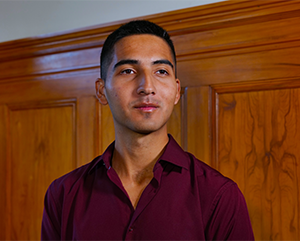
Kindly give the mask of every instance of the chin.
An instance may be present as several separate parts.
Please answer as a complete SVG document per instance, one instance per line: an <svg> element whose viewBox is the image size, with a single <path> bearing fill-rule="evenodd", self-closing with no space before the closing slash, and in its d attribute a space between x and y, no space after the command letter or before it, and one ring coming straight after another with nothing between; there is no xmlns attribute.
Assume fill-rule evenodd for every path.
<svg viewBox="0 0 300 241"><path fill-rule="evenodd" d="M164 127L166 125L162 125L164 126L156 127L151 126L153 127L146 126L148 127L136 127L132 129L134 131L139 134L143 135L147 135L152 134L152 133L161 131Z"/></svg>
<svg viewBox="0 0 300 241"><path fill-rule="evenodd" d="M133 129L133 131L139 134L143 135L147 135L152 133L156 131L155 129L143 128L137 128Z"/></svg>

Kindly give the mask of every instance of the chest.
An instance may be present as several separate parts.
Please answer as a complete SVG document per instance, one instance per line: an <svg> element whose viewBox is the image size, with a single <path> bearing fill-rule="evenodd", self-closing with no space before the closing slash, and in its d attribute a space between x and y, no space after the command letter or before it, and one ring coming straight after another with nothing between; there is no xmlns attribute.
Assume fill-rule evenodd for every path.
<svg viewBox="0 0 300 241"><path fill-rule="evenodd" d="M190 189L182 183L173 183L163 182L159 187L152 182L145 188L140 197L135 210L133 207L130 200L124 191L117 186L110 183L102 183L102 185L95 186L93 191L88 195L77 195L72 201L74 213L64 211L63 215L65 220L70 220L65 223L65 233L62 237L66 239L105 240L183 240L198 240L205 239L204 230L204 226L202 222L202 213L197 195L194 195Z"/></svg>

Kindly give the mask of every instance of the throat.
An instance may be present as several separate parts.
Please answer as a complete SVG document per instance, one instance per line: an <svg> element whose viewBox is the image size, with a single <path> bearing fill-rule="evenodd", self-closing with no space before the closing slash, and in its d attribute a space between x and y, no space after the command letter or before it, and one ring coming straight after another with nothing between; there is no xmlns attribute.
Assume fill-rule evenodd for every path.
<svg viewBox="0 0 300 241"><path fill-rule="evenodd" d="M120 178L124 188L126 191L129 197L133 207L136 208L140 198L142 194L145 189L149 184L151 181L153 177L153 175L152 170L150 175L147 171L147 173L141 174L136 175L133 179Z"/></svg>
<svg viewBox="0 0 300 241"><path fill-rule="evenodd" d="M165 145L161 146L158 148L151 148L150 145L154 141L142 143L144 145L120 145L124 142L120 141L119 140L118 144L116 140L115 149L112 158L112 167L116 172L121 182L129 197L133 207L136 208L139 200L143 192L153 178L153 170L156 163L164 150Z"/></svg>

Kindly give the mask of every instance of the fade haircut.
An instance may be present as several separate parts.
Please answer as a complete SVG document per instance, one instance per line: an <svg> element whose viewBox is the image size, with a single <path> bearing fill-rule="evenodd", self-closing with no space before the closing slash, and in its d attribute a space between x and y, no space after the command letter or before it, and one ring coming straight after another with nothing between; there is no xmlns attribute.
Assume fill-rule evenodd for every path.
<svg viewBox="0 0 300 241"><path fill-rule="evenodd" d="M108 68L113 59L114 49L115 44L120 40L125 37L133 35L144 34L149 34L157 36L163 39L169 45L170 49L173 59L175 66L175 76L177 76L176 71L176 56L174 46L172 41L169 35L166 30L159 26L149 21L145 20L135 20L123 25L116 30L108 36L104 43L101 54L100 61L101 78L105 81L107 77Z"/></svg>

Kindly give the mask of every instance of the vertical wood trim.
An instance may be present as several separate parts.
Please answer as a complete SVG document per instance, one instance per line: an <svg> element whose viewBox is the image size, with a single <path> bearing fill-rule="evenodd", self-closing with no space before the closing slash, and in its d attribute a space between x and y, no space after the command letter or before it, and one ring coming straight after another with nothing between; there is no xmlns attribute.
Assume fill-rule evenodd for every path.
<svg viewBox="0 0 300 241"><path fill-rule="evenodd" d="M78 167L89 162L96 156L99 155L100 149L99 142L101 142L100 138L101 134L99 133L101 129L101 109L95 96L83 96L78 98L77 103L78 108L77 109L77 150L78 160Z"/></svg>
<svg viewBox="0 0 300 241"><path fill-rule="evenodd" d="M80 162L78 153L77 148L78 150L78 132L77 134L78 128L77 114L78 112L78 103L75 99L73 103L70 103L72 107L73 116L72 121L73 126L72 131L73 132L72 136L72 148L73 160L76 160L76 166L77 168L80 164Z"/></svg>
<svg viewBox="0 0 300 241"><path fill-rule="evenodd" d="M6 106L4 105L0 105L0 144L1 142L0 149L0 180L0 212L2 215L0 219L0 240L6 240L6 229L5 227L7 223L6 214L6 205L7 201L6 199L7 171L6 167L7 161L7 144L6 140L7 124L7 119Z"/></svg>
<svg viewBox="0 0 300 241"><path fill-rule="evenodd" d="M115 138L115 134L113 117L109 107L108 105L103 106L102 104L101 109L101 131L102 153L108 147Z"/></svg>
<svg viewBox="0 0 300 241"><path fill-rule="evenodd" d="M12 231L11 229L12 225L11 212L11 188L12 176L11 171L12 173L11 160L11 153L12 149L11 146L12 142L11 144L10 121L9 109L6 105L5 111L6 119L6 127L7 125L6 132L6 141L7 147L6 145L7 150L6 155L6 201L6 221L7 219L5 231L6 231L6 239L9 240L11 239L11 235Z"/></svg>
<svg viewBox="0 0 300 241"><path fill-rule="evenodd" d="M102 128L102 119L101 112L102 107L98 100L96 101L95 116L95 127L94 136L95 144L94 146L95 156L101 155L99 154L103 153L102 144L103 146L102 136L102 132L101 134Z"/></svg>
<svg viewBox="0 0 300 241"><path fill-rule="evenodd" d="M211 163L212 161L211 166L215 168L216 169L218 169L218 157L217 153L218 149L218 126L217 127L218 119L218 106L217 108L218 103L216 90L213 87L211 90L211 131L212 135L211 142L211 158L212 156Z"/></svg>
<svg viewBox="0 0 300 241"><path fill-rule="evenodd" d="M187 134L188 131L187 126L187 92L187 88L182 88L181 103L181 139L181 145L184 150L187 151L188 147Z"/></svg>
<svg viewBox="0 0 300 241"><path fill-rule="evenodd" d="M212 98L213 100L212 90L211 86L208 86L208 98L207 102L208 108L208 114L207 118L208 124L208 128L209 134L208 132L209 138L208 136L208 141L210 148L211 149L207 152L209 153L210 166L214 167L212 155L213 143L213 133L212 128L213 130L212 115L213 111L212 110Z"/></svg>
<svg viewBox="0 0 300 241"><path fill-rule="evenodd" d="M186 103L187 109L186 113L187 117L187 121L186 125L187 131L187 143L188 151L194 154L195 156L209 165L211 165L211 135L209 114L210 112L210 98L211 92L209 86L200 86L198 87L188 87L186 93L187 99Z"/></svg>

